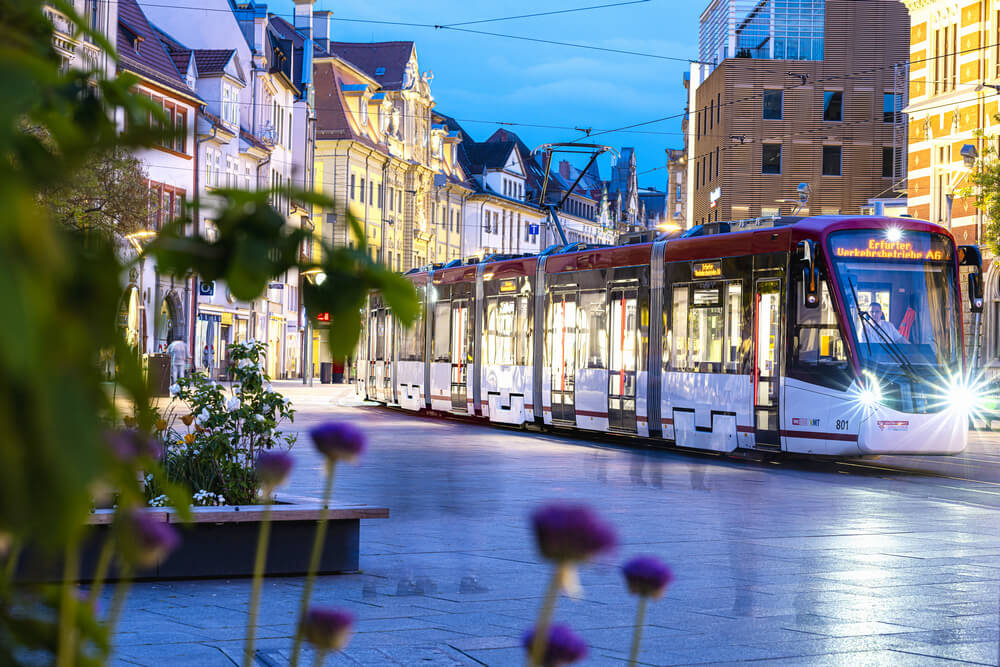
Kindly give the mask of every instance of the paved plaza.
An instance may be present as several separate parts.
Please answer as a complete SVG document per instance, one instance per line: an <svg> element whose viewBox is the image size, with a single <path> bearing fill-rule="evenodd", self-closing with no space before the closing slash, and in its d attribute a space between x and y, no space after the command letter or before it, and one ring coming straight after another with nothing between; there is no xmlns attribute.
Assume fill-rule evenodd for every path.
<svg viewBox="0 0 1000 667"><path fill-rule="evenodd" d="M369 433L369 450L358 465L339 467L334 502L389 506L391 519L361 522L361 573L319 578L313 601L350 609L357 617L356 632L346 652L328 659L327 665L522 665L521 637L537 613L551 569L535 552L527 515L550 498L586 501L618 527L621 543L615 555L581 568L582 599L561 598L555 616L581 634L591 647L587 665L625 664L637 600L626 592L618 565L637 553L657 554L674 567L676 580L664 599L650 603L641 664L893 665L998 664L998 604L1000 592L1000 437L978 434L963 458L928 461L907 458L843 464L740 462L712 456L634 449L605 443L421 417L355 403L346 387L280 385L299 410L294 428L304 431L325 418L353 420ZM166 665L239 665L250 580L203 580L136 584L115 639L117 664ZM265 580L258 638L260 664L286 665L302 581L293 577ZM296 496L319 496L323 468L304 434L294 451L297 466L285 493Z"/></svg>

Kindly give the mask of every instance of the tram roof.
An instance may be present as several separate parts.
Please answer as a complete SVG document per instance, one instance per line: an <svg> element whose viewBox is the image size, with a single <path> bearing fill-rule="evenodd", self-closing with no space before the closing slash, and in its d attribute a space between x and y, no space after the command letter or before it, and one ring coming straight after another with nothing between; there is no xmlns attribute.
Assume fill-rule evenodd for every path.
<svg viewBox="0 0 1000 667"><path fill-rule="evenodd" d="M904 230L936 232L952 237L946 228L931 222L909 218L854 215L818 215L803 217L790 216L742 221L720 221L694 227L681 233L662 234L655 240L666 241L665 261L697 260L776 252L788 252L799 240L808 239L823 241L830 232L851 229L878 229L894 227ZM484 265L484 279L499 279L533 274L539 257L546 256L545 273L628 266L649 263L653 241L642 241L613 246L598 246L579 243L551 247L538 254L518 255L492 255L456 260L446 265L425 266L408 272L409 277L422 276L433 270L435 283L455 283L475 280L478 267Z"/></svg>

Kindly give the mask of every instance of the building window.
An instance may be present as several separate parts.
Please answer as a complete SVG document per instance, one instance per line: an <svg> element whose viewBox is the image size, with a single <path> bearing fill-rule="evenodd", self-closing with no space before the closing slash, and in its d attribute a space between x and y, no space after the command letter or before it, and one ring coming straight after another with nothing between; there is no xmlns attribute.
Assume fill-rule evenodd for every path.
<svg viewBox="0 0 1000 667"><path fill-rule="evenodd" d="M721 93L718 93L716 103L716 122L721 124L721 106L722 108L721 99Z"/></svg>
<svg viewBox="0 0 1000 667"><path fill-rule="evenodd" d="M897 152L895 148L889 147L883 147L882 152L882 178L893 178L895 169L894 170Z"/></svg>
<svg viewBox="0 0 1000 667"><path fill-rule="evenodd" d="M708 156L707 174L707 178L708 182L712 181L713 174L712 173L713 157L711 153Z"/></svg>
<svg viewBox="0 0 1000 667"><path fill-rule="evenodd" d="M763 104L763 119L781 120L783 117L783 90L778 90L772 89L764 91Z"/></svg>
<svg viewBox="0 0 1000 667"><path fill-rule="evenodd" d="M762 144L762 174L781 174L781 144Z"/></svg>
<svg viewBox="0 0 1000 667"><path fill-rule="evenodd" d="M222 120L232 125L239 126L239 90L233 86L224 83L222 87Z"/></svg>
<svg viewBox="0 0 1000 667"><path fill-rule="evenodd" d="M394 210L394 202L395 192L394 188L390 187L388 191L389 192L388 197L388 209L390 212Z"/></svg>
<svg viewBox="0 0 1000 667"><path fill-rule="evenodd" d="M822 148L822 175L827 176L840 176L842 168L842 147L838 145L824 145Z"/></svg>
<svg viewBox="0 0 1000 667"><path fill-rule="evenodd" d="M351 173L350 178L350 199L352 200L356 199L356 182L355 175Z"/></svg>
<svg viewBox="0 0 1000 667"><path fill-rule="evenodd" d="M364 205L366 198L366 182L364 178L360 178L360 183L359 194L360 196L359 201Z"/></svg>
<svg viewBox="0 0 1000 667"><path fill-rule="evenodd" d="M720 154L720 147L717 146L715 156L715 177L718 178L721 159Z"/></svg>
<svg viewBox="0 0 1000 667"><path fill-rule="evenodd" d="M710 130L714 128L714 110L715 108L714 101L711 101L710 103L708 115L709 125Z"/></svg>
<svg viewBox="0 0 1000 667"><path fill-rule="evenodd" d="M695 181L696 191L700 186L700 175L701 171L700 170L701 164L699 161L696 165L696 174Z"/></svg>
<svg viewBox="0 0 1000 667"><path fill-rule="evenodd" d="M369 181L369 188L368 193L369 195L368 199L368 203L372 205L374 204L374 183L371 181Z"/></svg>
<svg viewBox="0 0 1000 667"><path fill-rule="evenodd" d="M842 121L843 91L824 91L824 104L823 121Z"/></svg>
<svg viewBox="0 0 1000 667"><path fill-rule="evenodd" d="M888 123L893 123L900 122L901 118L901 114L900 95L892 92L885 92L883 95L883 122Z"/></svg>

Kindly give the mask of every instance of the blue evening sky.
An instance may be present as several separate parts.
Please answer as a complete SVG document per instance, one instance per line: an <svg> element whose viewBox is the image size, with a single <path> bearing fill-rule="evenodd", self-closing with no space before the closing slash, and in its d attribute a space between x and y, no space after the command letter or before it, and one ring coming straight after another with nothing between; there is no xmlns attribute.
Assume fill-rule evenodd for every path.
<svg viewBox="0 0 1000 667"><path fill-rule="evenodd" d="M551 2L516 0L500 3L441 0L421 3L410 0L318 0L314 8L334 11L333 38L339 41L415 41L421 71L432 70L435 76L431 86L438 110L459 119L468 133L481 142L498 128L496 121L567 127L610 129L684 112L685 98L682 77L689 65L683 62L552 45L430 28L359 23L336 19L363 19L431 24L447 24L612 3L616 0L559 0ZM698 17L707 1L652 0L643 3L556 15L466 25L470 29L683 58L696 57ZM666 164L664 148L683 146L680 117L628 131L594 137L593 143L635 147L639 173ZM517 126L507 128L519 134L528 146L578 139L582 134L573 130ZM639 176L640 185L663 189L667 173L662 169ZM293 12L293 0L270 0L268 10L285 16ZM609 177L609 158L601 159L602 177Z"/></svg>

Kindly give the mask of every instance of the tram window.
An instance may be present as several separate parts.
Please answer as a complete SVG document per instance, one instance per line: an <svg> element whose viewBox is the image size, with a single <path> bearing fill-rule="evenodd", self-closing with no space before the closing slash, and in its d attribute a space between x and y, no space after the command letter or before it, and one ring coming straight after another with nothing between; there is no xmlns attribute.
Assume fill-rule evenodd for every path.
<svg viewBox="0 0 1000 667"><path fill-rule="evenodd" d="M450 361L450 321L451 311L450 302L446 301L435 304L433 333L433 361L446 362Z"/></svg>
<svg viewBox="0 0 1000 667"><path fill-rule="evenodd" d="M529 308L531 307L532 301L528 295L521 295L517 297L517 318L515 331L516 337L516 345L515 350L516 358L515 362L519 365L531 365L532 345L533 335L531 318L529 316Z"/></svg>
<svg viewBox="0 0 1000 667"><path fill-rule="evenodd" d="M514 361L515 297L500 297L487 299L487 324L486 363L498 365L512 365Z"/></svg>
<svg viewBox="0 0 1000 667"><path fill-rule="evenodd" d="M820 303L818 308L806 308L804 301L801 276L794 284L795 320L792 326L791 357L789 371L791 375L827 386L845 386L850 380L845 346L826 280L821 281Z"/></svg>
<svg viewBox="0 0 1000 667"><path fill-rule="evenodd" d="M726 320L725 371L729 373L738 373L740 369L742 336L742 288L740 282L732 282L726 286Z"/></svg>
<svg viewBox="0 0 1000 667"><path fill-rule="evenodd" d="M688 310L688 287L675 285L673 289L673 305L671 325L672 346L671 355L671 369L676 370L687 370L687 332Z"/></svg>
<svg viewBox="0 0 1000 667"><path fill-rule="evenodd" d="M702 372L721 372L724 330L724 314L720 299L720 288L693 289L692 306L689 310L688 325L689 369Z"/></svg>
<svg viewBox="0 0 1000 667"><path fill-rule="evenodd" d="M594 368L601 369L606 368L607 348L607 325L605 295L604 291L585 291L580 293L577 315L578 319L578 355L581 365L586 364L586 368Z"/></svg>

